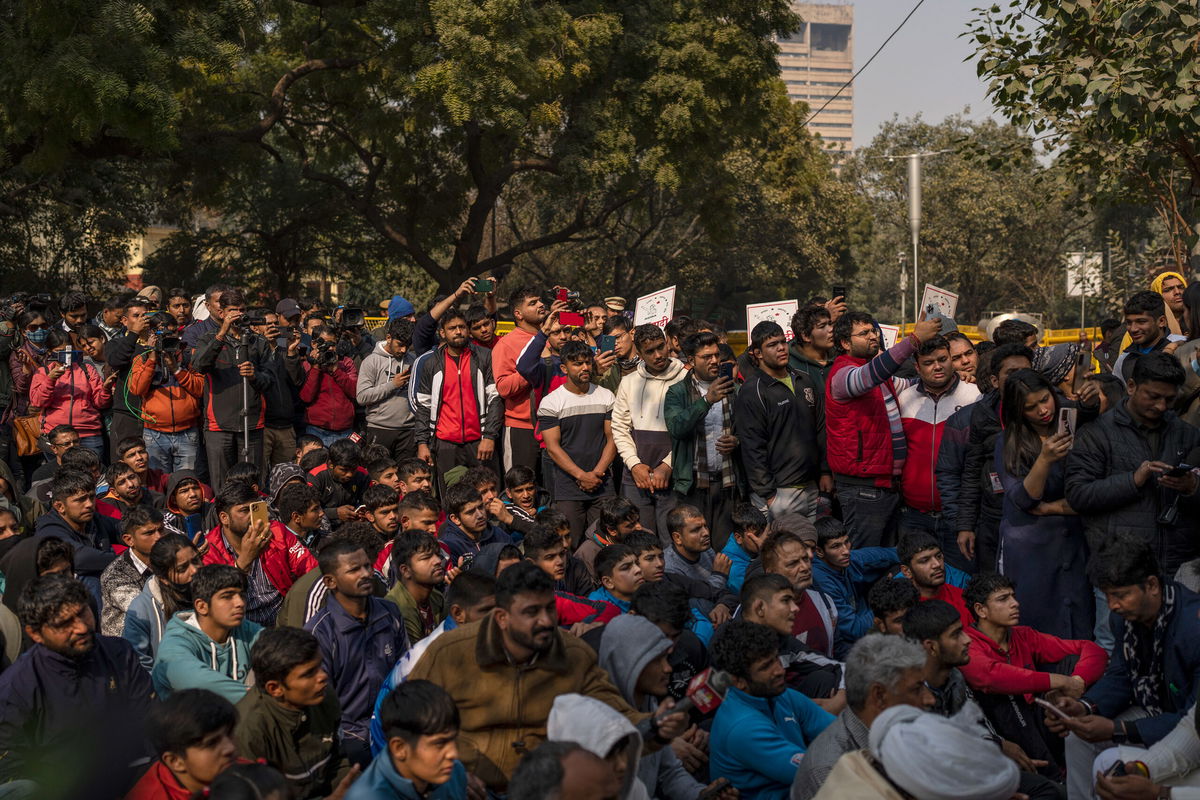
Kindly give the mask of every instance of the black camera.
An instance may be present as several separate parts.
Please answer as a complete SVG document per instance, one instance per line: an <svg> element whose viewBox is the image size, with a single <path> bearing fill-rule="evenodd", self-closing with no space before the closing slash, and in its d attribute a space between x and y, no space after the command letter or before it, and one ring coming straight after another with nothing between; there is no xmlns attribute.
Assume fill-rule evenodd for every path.
<svg viewBox="0 0 1200 800"><path fill-rule="evenodd" d="M341 317L338 327L343 330L356 329L365 326L366 320L365 311L359 307L344 307L341 313Z"/></svg>
<svg viewBox="0 0 1200 800"><path fill-rule="evenodd" d="M238 321L237 324L245 327L260 326L266 325L267 321L264 313L260 311L246 311Z"/></svg>
<svg viewBox="0 0 1200 800"><path fill-rule="evenodd" d="M319 340L314 342L308 356L310 363L319 368L333 366L337 364L339 359L337 352L336 345L324 340Z"/></svg>

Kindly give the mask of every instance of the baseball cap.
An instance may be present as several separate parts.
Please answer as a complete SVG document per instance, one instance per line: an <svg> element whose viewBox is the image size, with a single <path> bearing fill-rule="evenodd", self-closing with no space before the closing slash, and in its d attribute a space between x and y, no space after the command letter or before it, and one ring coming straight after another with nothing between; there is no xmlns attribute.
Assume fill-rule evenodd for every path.
<svg viewBox="0 0 1200 800"><path fill-rule="evenodd" d="M285 318L289 318L301 315L301 310L296 300L291 298L285 298L276 303L275 312Z"/></svg>

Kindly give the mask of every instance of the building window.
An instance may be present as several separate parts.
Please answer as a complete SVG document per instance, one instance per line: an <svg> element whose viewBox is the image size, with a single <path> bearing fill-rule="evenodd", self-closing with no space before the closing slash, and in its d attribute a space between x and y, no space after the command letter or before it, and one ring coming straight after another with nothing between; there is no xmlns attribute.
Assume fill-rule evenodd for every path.
<svg viewBox="0 0 1200 800"><path fill-rule="evenodd" d="M851 26L838 24L814 23L811 25L812 45L812 50L844 52L848 50Z"/></svg>
<svg viewBox="0 0 1200 800"><path fill-rule="evenodd" d="M789 35L785 36L779 37L778 41L781 43L804 44L806 41L806 25L801 23L799 30Z"/></svg>

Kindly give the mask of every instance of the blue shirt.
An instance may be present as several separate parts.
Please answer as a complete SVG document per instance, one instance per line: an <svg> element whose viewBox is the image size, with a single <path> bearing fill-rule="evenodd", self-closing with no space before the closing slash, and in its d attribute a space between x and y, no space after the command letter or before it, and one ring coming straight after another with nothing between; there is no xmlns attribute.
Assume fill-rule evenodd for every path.
<svg viewBox="0 0 1200 800"><path fill-rule="evenodd" d="M836 719L798 691L787 689L780 695L772 698L756 697L730 687L714 719L710 739L710 778L726 777L745 800L787 800L797 769L810 743Z"/></svg>
<svg viewBox="0 0 1200 800"><path fill-rule="evenodd" d="M362 775L352 784L345 796L346 800L467 800L467 773L462 763L456 760L450 778L446 783L429 787L426 794L418 793L411 781L402 777L396 770L389 753L385 750L374 758Z"/></svg>
<svg viewBox="0 0 1200 800"><path fill-rule="evenodd" d="M735 538L731 535L723 548L722 553L729 557L732 562L726 585L729 591L740 595L746 572L753 558L743 547L738 544Z"/></svg>
<svg viewBox="0 0 1200 800"><path fill-rule="evenodd" d="M322 654L322 665L336 691L342 711L342 734L364 741L369 741L368 725L376 697L388 672L410 646L399 609L392 602L373 597L368 598L368 616L363 622L350 615L331 592L323 607L303 626L319 640Z"/></svg>
<svg viewBox="0 0 1200 800"><path fill-rule="evenodd" d="M622 613L629 613L631 606L631 601L624 601L617 598L613 595L605 587L601 586L589 594L587 599L594 601L602 601L607 602L619 608Z"/></svg>

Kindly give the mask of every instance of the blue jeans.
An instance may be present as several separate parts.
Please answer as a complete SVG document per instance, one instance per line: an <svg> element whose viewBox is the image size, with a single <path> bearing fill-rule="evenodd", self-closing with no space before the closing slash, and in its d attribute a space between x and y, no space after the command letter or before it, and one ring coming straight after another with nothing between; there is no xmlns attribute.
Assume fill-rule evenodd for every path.
<svg viewBox="0 0 1200 800"><path fill-rule="evenodd" d="M102 463L105 463L105 438L101 435L93 435L89 436L81 436L78 444L96 453L100 458Z"/></svg>
<svg viewBox="0 0 1200 800"><path fill-rule="evenodd" d="M964 572L974 575L976 566L968 560L957 545L957 532L951 520L939 512L933 514L925 513L913 508L905 506L902 511L899 524L901 537L912 532L927 532L936 538L942 548L945 562Z"/></svg>
<svg viewBox="0 0 1200 800"><path fill-rule="evenodd" d="M168 474L182 469L195 469L199 445L199 428L192 428L181 432L171 433L144 428L143 437L152 468L159 470Z"/></svg>
<svg viewBox="0 0 1200 800"><path fill-rule="evenodd" d="M313 425L307 425L305 431L306 434L313 435L320 439L325 447L329 447L335 441L346 438L352 433L352 429L348 429L343 431L332 431Z"/></svg>

